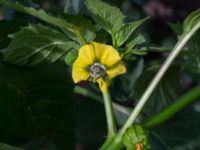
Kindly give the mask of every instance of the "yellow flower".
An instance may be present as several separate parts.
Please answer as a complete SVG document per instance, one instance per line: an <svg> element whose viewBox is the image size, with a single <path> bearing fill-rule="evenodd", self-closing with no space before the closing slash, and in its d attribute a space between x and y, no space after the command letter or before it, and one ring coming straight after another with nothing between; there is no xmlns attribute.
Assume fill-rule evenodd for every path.
<svg viewBox="0 0 200 150"><path fill-rule="evenodd" d="M79 51L78 57L74 63L73 65L72 72L72 77L75 83L79 83L78 82L87 80L95 82L99 83L99 87L102 92L108 92L108 87L110 84L112 79L118 75L122 74L126 72L126 68L121 60L121 58L117 50L115 49L111 46L95 42L92 42L89 44L82 46Z"/></svg>

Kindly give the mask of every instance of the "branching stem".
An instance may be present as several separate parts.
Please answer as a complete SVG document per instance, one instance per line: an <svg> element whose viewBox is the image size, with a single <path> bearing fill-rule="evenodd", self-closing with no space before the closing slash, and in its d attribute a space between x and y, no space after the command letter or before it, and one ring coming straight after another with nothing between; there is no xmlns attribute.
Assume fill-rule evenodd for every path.
<svg viewBox="0 0 200 150"><path fill-rule="evenodd" d="M182 37L176 45L173 50L168 57L164 63L161 67L160 69L153 79L144 93L130 116L127 121L122 128L120 132L121 135L123 135L127 128L131 126L134 122L136 118L141 111L144 106L151 95L155 89L161 79L165 73L177 56L180 52L181 50L193 35L199 28L200 27L200 23L198 23L189 33L185 34L184 33Z"/></svg>
<svg viewBox="0 0 200 150"><path fill-rule="evenodd" d="M108 145L107 145L100 150L119 150L121 149L122 141L123 134L125 133L126 129L130 127L134 122L138 115L141 111L144 106L151 95L167 70L185 45L189 40L196 32L200 27L200 23L199 21L190 32L183 34L179 41L178 41L176 45L158 72L153 79L140 99L138 103L135 107L133 111L128 119L120 131L117 135L115 139Z"/></svg>

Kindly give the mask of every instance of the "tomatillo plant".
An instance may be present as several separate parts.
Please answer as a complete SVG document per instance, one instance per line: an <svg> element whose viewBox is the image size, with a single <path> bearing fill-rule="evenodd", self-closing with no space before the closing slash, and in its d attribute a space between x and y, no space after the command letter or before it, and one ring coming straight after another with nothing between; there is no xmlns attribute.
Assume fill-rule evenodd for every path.
<svg viewBox="0 0 200 150"><path fill-rule="evenodd" d="M8 46L1 51L4 62L21 66L31 67L43 63L53 63L59 60L64 62L69 66L73 81L77 84L83 81L88 81L98 84L100 90L103 98L82 87L76 87L75 92L92 98L104 103L107 123L107 134L105 142L101 145L100 150L120 150L125 147L128 150L147 150L151 148L149 140L151 129L165 122L176 113L192 102L200 97L200 90L199 86L190 91L185 95L164 108L146 119L142 120L138 119L142 112L150 97L165 75L167 71L172 65L174 61L185 46L187 51L190 47L185 45L196 36L195 34L200 27L200 9L192 13L186 18L181 26L183 30L179 35L179 40L173 49L159 47L145 46L145 37L137 30L149 17L131 22L126 22L124 14L119 9L99 0L86 0L84 1L90 16L86 18L79 16L71 16L67 14L61 14L57 17L47 14L44 10L26 7L17 2L14 3L9 0L0 0L0 4L24 13L31 15L49 24L37 24L29 23L22 26L18 32L9 34L11 40ZM128 78L130 83L130 88L133 88L133 86L141 73L136 73L134 77L131 74L129 68L125 64L133 64L132 62L139 59L150 52L166 52L162 49L166 50L170 53L163 64L155 75L152 80L139 98L134 108L127 108L116 103L111 100L110 88L115 81L114 78L122 74L121 78ZM117 124L115 113L126 114L126 120L120 125ZM135 68L139 72L144 70ZM130 93L130 97L135 94ZM141 66L142 61L139 61ZM120 80L118 77L116 80Z"/></svg>

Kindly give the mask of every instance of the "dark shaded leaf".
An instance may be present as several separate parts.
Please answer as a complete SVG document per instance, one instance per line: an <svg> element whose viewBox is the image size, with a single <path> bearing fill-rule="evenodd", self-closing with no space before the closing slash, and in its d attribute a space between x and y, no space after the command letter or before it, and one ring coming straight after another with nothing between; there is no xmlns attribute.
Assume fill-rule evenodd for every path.
<svg viewBox="0 0 200 150"><path fill-rule="evenodd" d="M180 80L179 75L179 69L177 69L177 66L173 66L168 70L157 87L156 89L153 93L151 97L150 97L143 110L143 113L148 116L149 116L159 111L174 101L179 97L181 90ZM137 100L139 99L150 82L155 74L156 70L157 72L156 65L155 68L150 68L143 72L143 74L139 77L134 86L134 90L133 98Z"/></svg>
<svg viewBox="0 0 200 150"><path fill-rule="evenodd" d="M153 149L158 150L162 149L163 150L199 150L200 146L199 142L200 140L199 135L200 131L199 124L200 124L199 119L199 111L195 110L195 106L199 105L198 101L189 106L185 109L181 111L171 120L169 122L162 125L156 128L152 131L152 135L151 139L153 143L154 147Z"/></svg>
<svg viewBox="0 0 200 150"><path fill-rule="evenodd" d="M86 149L88 150L92 150L99 149L100 145L102 144L106 137L106 120L105 116L104 109L103 105L101 105L93 100L91 100L81 99L81 100L76 107L76 114L77 114L76 118L76 122L77 126L76 131L77 142L81 145Z"/></svg>
<svg viewBox="0 0 200 150"><path fill-rule="evenodd" d="M0 67L1 71L0 76L0 82L1 86L0 95L1 99L0 100L1 105L0 106L0 140L5 143L8 143L12 145L20 145L21 147L25 147L29 150L45 150L45 147L49 147L44 143L52 145L52 150L56 150L58 149L62 150L65 148L72 150L74 149L74 135L73 131L74 127L74 118L73 114L74 110L73 99L73 90L71 81L65 71L65 67L63 67L63 64L45 65L31 68L19 68L8 65L1 64ZM37 141L38 144L31 145L31 141ZM43 144L39 144L42 141ZM43 142L48 141L50 142Z"/></svg>
<svg viewBox="0 0 200 150"><path fill-rule="evenodd" d="M25 150L25 149L17 147L14 147L6 144L0 143L0 150Z"/></svg>

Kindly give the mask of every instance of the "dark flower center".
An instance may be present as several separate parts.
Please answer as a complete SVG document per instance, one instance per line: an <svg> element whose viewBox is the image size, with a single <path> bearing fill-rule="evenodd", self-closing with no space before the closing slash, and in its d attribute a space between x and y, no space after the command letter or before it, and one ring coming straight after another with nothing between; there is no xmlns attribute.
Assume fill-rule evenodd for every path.
<svg viewBox="0 0 200 150"><path fill-rule="evenodd" d="M97 79L105 76L106 73L106 69L107 70L105 65L98 63L100 62L96 62L89 67L90 74L92 78L92 79L96 80Z"/></svg>

